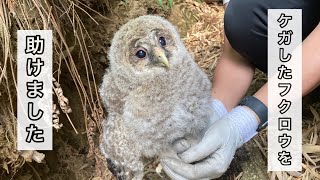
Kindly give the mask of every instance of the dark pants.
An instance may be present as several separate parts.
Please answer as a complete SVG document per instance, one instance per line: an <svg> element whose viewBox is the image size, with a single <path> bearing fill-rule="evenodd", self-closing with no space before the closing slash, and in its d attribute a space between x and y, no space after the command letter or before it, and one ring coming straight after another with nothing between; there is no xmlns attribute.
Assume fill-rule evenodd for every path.
<svg viewBox="0 0 320 180"><path fill-rule="evenodd" d="M302 9L302 38L305 39L319 23L320 19L320 0L231 0L229 3L225 13L224 20L225 25L224 26L225 33L232 47L240 54L251 62L256 67L266 73L267 73L267 38L268 26L267 17L268 9ZM320 46L320 39L318 44Z"/></svg>

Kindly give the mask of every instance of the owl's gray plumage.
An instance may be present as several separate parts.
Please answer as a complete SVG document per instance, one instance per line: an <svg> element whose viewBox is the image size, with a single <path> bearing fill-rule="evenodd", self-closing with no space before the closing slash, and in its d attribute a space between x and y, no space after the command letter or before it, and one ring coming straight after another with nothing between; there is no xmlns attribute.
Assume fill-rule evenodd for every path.
<svg viewBox="0 0 320 180"><path fill-rule="evenodd" d="M143 164L140 157L151 157L160 154L167 149L171 149L171 143L175 140L190 135L197 135L206 127L210 114L211 84L205 73L198 67L184 46L174 26L166 20L157 16L141 16L125 24L115 35L112 41L109 54L110 68L105 75L100 90L100 94L109 116L103 123L103 131L101 149L107 159L109 167L119 179L143 179ZM146 56L142 58L137 57L137 51L142 50L146 52ZM166 45L159 43L159 37L165 37Z"/></svg>

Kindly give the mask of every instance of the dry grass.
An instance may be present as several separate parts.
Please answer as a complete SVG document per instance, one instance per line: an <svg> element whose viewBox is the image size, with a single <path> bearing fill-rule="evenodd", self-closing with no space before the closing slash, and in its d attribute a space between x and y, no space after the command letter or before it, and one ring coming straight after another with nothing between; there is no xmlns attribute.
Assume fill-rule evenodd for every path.
<svg viewBox="0 0 320 180"><path fill-rule="evenodd" d="M302 166L303 170L302 172L270 172L270 179L277 179L281 180L292 179L301 179L305 180L314 179L320 179L319 171L320 151L320 142L318 138L319 134L320 121L319 114L320 110L319 107L319 103L314 103L312 104L305 104L304 107L309 109L312 114L311 116L307 116L306 113L307 109L304 110L303 129L302 135L303 139L303 144L302 148L303 154L303 162ZM259 135L259 136L254 139L266 159L267 157L267 130L263 130ZM313 107L317 107L317 111L315 108Z"/></svg>
<svg viewBox="0 0 320 180"><path fill-rule="evenodd" d="M10 178L14 178L16 173L26 161L41 160L38 152L30 151L16 151L16 133L15 128L16 120L15 116L16 108L16 31L20 29L52 29L54 54L53 61L54 69L53 90L54 94L53 117L54 128L61 131L67 127L65 122L62 128L61 119L67 119L74 132L75 139L80 141L75 146L83 147L86 152L83 157L82 151L63 141L63 134L55 137L55 142L62 146L55 156L59 157L57 163L67 165L66 169L57 168L58 173L49 178L60 178L72 171L76 179L96 178L111 179L110 172L104 167L104 159L101 155L98 148L98 141L101 130L101 121L104 116L98 93L98 85L96 75L100 79L105 69L99 66L93 66L92 61L96 65L98 60L107 65L106 55L108 44L111 40L113 34L119 26L130 19L147 13L147 7L142 6L142 2L135 1L131 2L132 6L128 6L120 1L116 2L111 10L111 3L107 0L102 1L92 0L8 0L0 2L0 36L1 46L0 53L2 57L0 61L0 104L5 105L1 116L0 137L1 141L0 160L3 166L0 172ZM28 163L33 174L37 179L41 176L37 165L33 163ZM72 90L76 89L77 95L73 93L63 93L71 88L65 86L72 86ZM155 3L145 3L150 5L148 9L155 10ZM68 100L75 101L75 97L79 104L72 106ZM50 164L50 156L46 158L46 164ZM87 137L83 144L82 133ZM80 121L71 117L78 117L80 113ZM98 53L100 60L96 59ZM100 32L102 26L104 32ZM84 170L78 173L79 169ZM95 37L95 42L91 37Z"/></svg>
<svg viewBox="0 0 320 180"><path fill-rule="evenodd" d="M222 51L222 47L224 39L223 28L223 18L224 10L222 6L217 4L212 5L208 5L204 3L199 3L195 1L185 1L189 4L188 9L192 11L195 15L196 22L189 29L185 38L185 43L187 47L192 53L199 66L206 71L206 72L211 78L216 63L219 58Z"/></svg>
<svg viewBox="0 0 320 180"><path fill-rule="evenodd" d="M54 38L53 42L54 54L54 76L57 80L54 83L54 91L61 110L68 118L71 125L76 133L78 132L68 114L72 111L68 104L68 99L63 95L63 91L59 84L61 80L61 71L62 67L68 68L69 75L78 92L84 116L83 122L86 127L90 124L97 124L97 132L101 131L100 121L103 119L103 110L98 95L98 87L89 55L88 48L93 42L88 33L81 17L86 16L95 22L92 18L90 14L100 14L89 7L90 1L66 0L55 0L51 1L41 0L8 0L0 2L0 29L1 53L2 57L0 63L0 94L1 98L0 102L2 105L9 104L2 110L11 116L5 116L1 122L3 129L11 129L6 127L10 125L13 126L17 123L14 115L16 111L16 49L16 31L20 29L28 30L31 29L52 29ZM10 156L5 152L1 151L1 160L6 168L9 164L16 164L14 160L9 159ZM6 149L10 152L15 152L15 128L11 128L13 132L3 132L8 134L13 145ZM78 63L83 63L85 68L84 74L80 75ZM8 173L15 172L17 167L16 165L12 165L6 169ZM94 152L97 145L91 141L89 152ZM75 48L80 49L77 57L71 53ZM57 108L54 113L55 120L59 119ZM88 127L86 132L91 133L89 140L92 137L92 133ZM59 122L55 121L56 127L60 127ZM23 155L23 152L18 152L14 155ZM82 78L87 79L85 81L80 78ZM17 163L21 166L23 163Z"/></svg>

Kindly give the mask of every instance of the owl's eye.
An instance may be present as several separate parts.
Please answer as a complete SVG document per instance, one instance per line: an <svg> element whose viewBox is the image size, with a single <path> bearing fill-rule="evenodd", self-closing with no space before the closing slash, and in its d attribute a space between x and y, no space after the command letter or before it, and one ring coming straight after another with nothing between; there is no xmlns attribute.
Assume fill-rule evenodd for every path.
<svg viewBox="0 0 320 180"><path fill-rule="evenodd" d="M166 41L164 37L160 37L159 39L159 43L163 46L166 46Z"/></svg>
<svg viewBox="0 0 320 180"><path fill-rule="evenodd" d="M145 58L146 56L146 52L143 50L138 50L136 54L137 57L140 58Z"/></svg>

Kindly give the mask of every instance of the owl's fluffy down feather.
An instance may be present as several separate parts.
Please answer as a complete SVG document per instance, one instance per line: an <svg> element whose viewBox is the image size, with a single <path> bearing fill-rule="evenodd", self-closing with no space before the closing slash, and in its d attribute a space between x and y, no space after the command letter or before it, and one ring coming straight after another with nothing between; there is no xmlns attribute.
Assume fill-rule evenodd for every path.
<svg viewBox="0 0 320 180"><path fill-rule="evenodd" d="M191 135L199 136L200 132L206 127L212 112L210 104L211 100L211 84L207 76L197 65L182 43L178 34L173 25L163 18L155 16L142 16L127 23L116 33L109 52L110 68L104 76L100 89L100 94L107 111L108 115L106 119L103 123L103 132L101 145L101 149L108 161L109 167L119 179L142 179L143 175L143 164L140 157L152 157L160 154L167 149L170 149L173 141L186 136ZM159 29L163 29L171 33L176 46L170 55L169 62L171 66L167 69L158 69L153 72L150 69L145 72L136 71L130 63L130 53L125 52L129 50L130 42L137 36L138 38L149 32L152 28Z"/></svg>

